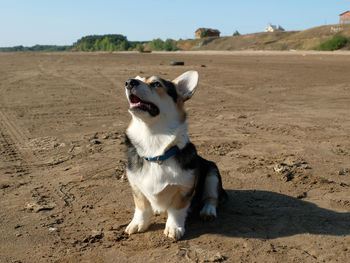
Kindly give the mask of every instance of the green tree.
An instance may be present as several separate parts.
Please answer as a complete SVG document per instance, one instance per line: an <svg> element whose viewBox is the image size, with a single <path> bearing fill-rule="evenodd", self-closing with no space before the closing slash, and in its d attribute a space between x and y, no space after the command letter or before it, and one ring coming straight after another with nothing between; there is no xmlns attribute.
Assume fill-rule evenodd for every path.
<svg viewBox="0 0 350 263"><path fill-rule="evenodd" d="M101 40L100 39L96 39L94 45L94 50L96 51L101 49L100 44ZM86 44L85 42L84 44Z"/></svg>
<svg viewBox="0 0 350 263"><path fill-rule="evenodd" d="M169 51L174 51L178 50L177 46L176 45L176 41L171 39L167 39L164 43L164 47L163 45L164 50Z"/></svg>
<svg viewBox="0 0 350 263"><path fill-rule="evenodd" d="M106 37L100 42L100 50L105 51L109 50L108 49L109 39L110 38Z"/></svg>
<svg viewBox="0 0 350 263"><path fill-rule="evenodd" d="M164 50L164 42L159 38L157 39L152 40L152 43L151 41L150 46L152 50L156 50L161 51L159 50Z"/></svg>
<svg viewBox="0 0 350 263"><path fill-rule="evenodd" d="M116 45L115 47L114 43L110 42L108 42L107 49L109 51L115 51L116 49Z"/></svg>
<svg viewBox="0 0 350 263"><path fill-rule="evenodd" d="M119 50L123 51L127 51L129 49L129 45L127 40L126 42L125 40L121 42L120 45Z"/></svg>

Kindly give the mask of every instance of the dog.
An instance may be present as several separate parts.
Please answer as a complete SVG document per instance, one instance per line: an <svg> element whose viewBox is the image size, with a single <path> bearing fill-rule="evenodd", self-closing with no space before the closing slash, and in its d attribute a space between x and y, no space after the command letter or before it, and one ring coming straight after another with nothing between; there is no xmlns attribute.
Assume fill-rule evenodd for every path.
<svg viewBox="0 0 350 263"><path fill-rule="evenodd" d="M198 71L188 71L171 81L154 76L150 77L138 77L126 80L125 87L126 96L130 105L129 112L133 116L127 129L125 138L127 161L127 177L132 189L135 206L133 219L126 228L125 232L129 234L146 231L150 224L153 213L166 212L167 218L164 233L167 237L177 240L185 234L185 220L189 211L199 211L202 219L211 220L217 217L217 205L227 199L227 195L223 188L220 173L215 163L206 160L198 155L195 146L191 143L187 132L186 113L184 109L184 102L191 98L198 86Z"/></svg>

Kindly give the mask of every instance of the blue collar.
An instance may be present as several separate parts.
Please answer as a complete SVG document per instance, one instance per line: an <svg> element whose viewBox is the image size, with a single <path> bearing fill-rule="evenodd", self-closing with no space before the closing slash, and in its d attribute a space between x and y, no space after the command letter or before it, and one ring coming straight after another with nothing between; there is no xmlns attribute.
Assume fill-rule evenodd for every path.
<svg viewBox="0 0 350 263"><path fill-rule="evenodd" d="M164 161L175 155L180 149L179 150L178 146L174 146L172 147L162 155L154 157L144 157L144 159L150 162L158 162L160 164Z"/></svg>

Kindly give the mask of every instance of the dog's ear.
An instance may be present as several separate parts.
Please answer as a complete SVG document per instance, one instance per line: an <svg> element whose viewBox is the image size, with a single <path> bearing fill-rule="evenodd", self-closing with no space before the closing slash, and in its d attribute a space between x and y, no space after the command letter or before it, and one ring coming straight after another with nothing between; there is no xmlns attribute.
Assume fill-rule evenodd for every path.
<svg viewBox="0 0 350 263"><path fill-rule="evenodd" d="M182 97L185 101L191 98L195 91L197 87L198 83L198 76L199 76L197 71L187 71L175 79L173 82L176 86L178 94Z"/></svg>

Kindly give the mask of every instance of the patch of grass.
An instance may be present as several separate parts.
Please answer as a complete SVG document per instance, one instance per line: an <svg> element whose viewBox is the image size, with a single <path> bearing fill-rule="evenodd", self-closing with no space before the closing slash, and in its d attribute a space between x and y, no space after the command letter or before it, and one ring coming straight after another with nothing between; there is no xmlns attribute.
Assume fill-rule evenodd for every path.
<svg viewBox="0 0 350 263"><path fill-rule="evenodd" d="M333 38L321 44L315 48L316 50L325 51L332 51L340 49L344 47L348 43L349 39L346 37L342 35L335 35Z"/></svg>
<svg viewBox="0 0 350 263"><path fill-rule="evenodd" d="M288 44L287 43L283 43L281 46L280 50L284 51L288 50Z"/></svg>

